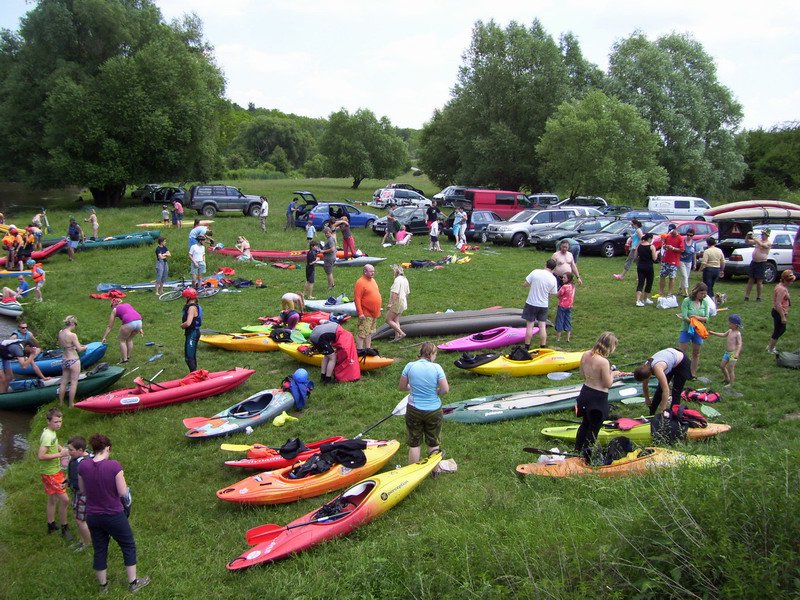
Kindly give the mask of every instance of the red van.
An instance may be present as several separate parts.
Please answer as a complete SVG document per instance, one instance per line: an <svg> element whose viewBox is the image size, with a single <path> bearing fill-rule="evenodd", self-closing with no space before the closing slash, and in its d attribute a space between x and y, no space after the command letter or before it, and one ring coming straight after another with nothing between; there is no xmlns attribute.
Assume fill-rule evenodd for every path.
<svg viewBox="0 0 800 600"><path fill-rule="evenodd" d="M532 206L532 203L525 194L518 192L497 190L475 189L468 189L464 192L465 198L465 202L467 210L482 210L491 211L497 214L503 219L508 219L514 215Z"/></svg>

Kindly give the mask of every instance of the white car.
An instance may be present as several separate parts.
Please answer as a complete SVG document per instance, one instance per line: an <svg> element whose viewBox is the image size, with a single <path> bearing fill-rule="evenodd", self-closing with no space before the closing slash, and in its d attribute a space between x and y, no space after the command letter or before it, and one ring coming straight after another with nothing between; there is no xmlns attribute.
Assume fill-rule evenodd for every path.
<svg viewBox="0 0 800 600"><path fill-rule="evenodd" d="M792 269L792 249L795 232L790 230L772 230L769 237L772 246L769 252L764 278L765 283L775 283L783 270ZM748 276L750 265L755 247L749 246L738 248L732 251L730 255L726 260L724 272L726 278L739 275ZM760 235L758 225L754 230L755 234Z"/></svg>
<svg viewBox="0 0 800 600"><path fill-rule="evenodd" d="M426 207L432 205L431 201L420 194L411 190L392 188L385 188L376 191L373 195L373 201L368 205L375 208L387 208L390 206L407 206Z"/></svg>
<svg viewBox="0 0 800 600"><path fill-rule="evenodd" d="M549 229L565 220L581 216L602 216L596 209L578 206L553 209L535 210L529 209L516 214L508 220L489 224L486 231L488 240L497 243L508 243L517 247L524 247L529 241L530 236L538 230Z"/></svg>

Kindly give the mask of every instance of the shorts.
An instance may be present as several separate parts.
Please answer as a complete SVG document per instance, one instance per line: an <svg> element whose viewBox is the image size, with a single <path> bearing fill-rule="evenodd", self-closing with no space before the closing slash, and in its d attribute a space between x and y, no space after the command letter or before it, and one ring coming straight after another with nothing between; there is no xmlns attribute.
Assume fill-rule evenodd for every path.
<svg viewBox="0 0 800 600"><path fill-rule="evenodd" d="M526 303L523 309L522 315L523 321L536 323L541 322L546 322L548 319L548 307L535 307L527 303Z"/></svg>
<svg viewBox="0 0 800 600"><path fill-rule="evenodd" d="M735 363L737 360L737 358L732 356L731 353L726 351L723 355L722 358L723 361Z"/></svg>
<svg viewBox="0 0 800 600"><path fill-rule="evenodd" d="M3 371L8 372L10 372L15 361L10 359L2 359L2 367Z"/></svg>
<svg viewBox="0 0 800 600"><path fill-rule="evenodd" d="M662 263L660 271L660 277L665 278L676 279L678 272L678 268L676 265L672 265L664 263Z"/></svg>
<svg viewBox="0 0 800 600"><path fill-rule="evenodd" d="M76 521L86 521L86 495L79 492L76 492L72 500L72 507Z"/></svg>
<svg viewBox="0 0 800 600"><path fill-rule="evenodd" d="M306 273L305 271L306 278L306 282L311 284L315 283L315 265L311 264L306 266Z"/></svg>
<svg viewBox="0 0 800 600"><path fill-rule="evenodd" d="M332 274L334 266L334 262L323 261L323 269L325 273L329 275Z"/></svg>
<svg viewBox="0 0 800 600"><path fill-rule="evenodd" d="M190 268L190 273L193 275L201 275L205 274L206 270L206 266L205 262L200 262L197 266L193 263Z"/></svg>
<svg viewBox="0 0 800 600"><path fill-rule="evenodd" d="M704 342L703 338L696 333L691 333L688 331L681 331L679 337L679 343L688 343L690 342L696 345L702 345Z"/></svg>
<svg viewBox="0 0 800 600"><path fill-rule="evenodd" d="M407 443L411 448L419 447L424 435L425 443L428 448L434 448L440 446L440 437L443 420L443 412L441 408L429 411L422 411L410 405L406 408L405 420L407 431Z"/></svg>
<svg viewBox="0 0 800 600"><path fill-rule="evenodd" d="M41 280L37 282L36 281L35 287L36 289L40 289L41 290L44 286L46 282L45 280Z"/></svg>
<svg viewBox="0 0 800 600"><path fill-rule="evenodd" d="M143 325L142 320L141 319L137 320L131 321L125 324L126 325L130 328L132 332L136 332L142 329Z"/></svg>
<svg viewBox="0 0 800 600"><path fill-rule="evenodd" d="M763 280L765 276L766 269L767 263L765 260L760 262L751 262L750 264L748 273L750 278L754 280Z"/></svg>
<svg viewBox="0 0 800 600"><path fill-rule="evenodd" d="M66 493L66 479L64 473L59 470L58 472L52 475L48 475L42 474L41 477L47 495L57 495Z"/></svg>
<svg viewBox="0 0 800 600"><path fill-rule="evenodd" d="M168 276L169 272L169 265L167 261L156 261L156 282L163 284L166 280Z"/></svg>
<svg viewBox="0 0 800 600"><path fill-rule="evenodd" d="M369 337L376 331L377 327L377 318L375 317L366 316L362 319L359 319L356 334L357 337Z"/></svg>
<svg viewBox="0 0 800 600"><path fill-rule="evenodd" d="M179 222L183 220L184 214L185 213L177 213L177 211L175 216L177 221Z"/></svg>
<svg viewBox="0 0 800 600"><path fill-rule="evenodd" d="M69 248L73 249L77 249L80 242L78 241L69 240L68 243Z"/></svg>
<svg viewBox="0 0 800 600"><path fill-rule="evenodd" d="M439 242L439 237L437 236L430 236L431 244L435 244Z"/></svg>

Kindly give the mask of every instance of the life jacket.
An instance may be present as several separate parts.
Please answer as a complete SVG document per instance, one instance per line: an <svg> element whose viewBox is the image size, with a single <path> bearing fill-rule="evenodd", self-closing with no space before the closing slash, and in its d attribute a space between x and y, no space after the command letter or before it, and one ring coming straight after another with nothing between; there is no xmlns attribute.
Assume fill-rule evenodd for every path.
<svg viewBox="0 0 800 600"><path fill-rule="evenodd" d="M685 423L690 427L695 428L703 428L707 427L707 419L701 412L691 409L684 405L672 405L672 414L674 418Z"/></svg>
<svg viewBox="0 0 800 600"><path fill-rule="evenodd" d="M14 236L10 234L6 234L3 238L2 242L4 247L8 249L12 247L14 243L15 236Z"/></svg>
<svg viewBox="0 0 800 600"><path fill-rule="evenodd" d="M14 339L11 340L5 340L0 343L0 357L4 360L11 360L25 356L24 353L23 341Z"/></svg>
<svg viewBox="0 0 800 600"><path fill-rule="evenodd" d="M684 389L681 394L681 399L689 401L705 402L710 403L719 401L721 398L720 394L712 390L702 390Z"/></svg>
<svg viewBox="0 0 800 600"><path fill-rule="evenodd" d="M79 230L77 224L70 224L68 228L68 236L71 241L80 241L80 235Z"/></svg>
<svg viewBox="0 0 800 600"><path fill-rule="evenodd" d="M32 276L34 283L38 283L45 280L45 272L42 267L42 263L36 263L32 269Z"/></svg>
<svg viewBox="0 0 800 600"><path fill-rule="evenodd" d="M198 315L194 318L192 323L190 325L186 330L187 333L193 330L199 330L201 326L202 322L203 311L202 307L198 304L186 304L183 308L182 318L182 322L185 322L188 316L189 306L196 306L198 311Z"/></svg>

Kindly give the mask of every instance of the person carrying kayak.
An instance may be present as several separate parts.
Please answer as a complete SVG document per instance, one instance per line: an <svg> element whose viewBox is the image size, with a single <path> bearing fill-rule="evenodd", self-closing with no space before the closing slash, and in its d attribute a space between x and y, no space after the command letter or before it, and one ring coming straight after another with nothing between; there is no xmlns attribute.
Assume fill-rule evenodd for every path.
<svg viewBox="0 0 800 600"><path fill-rule="evenodd" d="M192 287L184 289L181 295L186 299L186 303L183 309L181 328L185 330L185 343L184 350L186 363L191 372L197 370L196 352L200 335L203 313L202 307L198 306L197 291Z"/></svg>
<svg viewBox="0 0 800 600"><path fill-rule="evenodd" d="M674 348L668 348L657 352L633 371L635 380L641 382L646 405L650 408L651 415L669 410L671 405L679 405L681 400L681 394L687 381L691 378L691 359L686 353ZM649 389L649 380L653 375L657 378L658 384L651 399ZM672 382L672 391L670 395L670 382Z"/></svg>
<svg viewBox="0 0 800 600"><path fill-rule="evenodd" d="M576 415L582 417L582 421L576 435L576 449L580 452L594 445L604 420L608 418L609 409L608 398L608 391L616 377L621 376L620 372L611 369L608 358L615 351L618 340L613 332L604 332L598 338L591 350L584 352L581 359L580 368L580 374L584 379L584 383L576 400Z"/></svg>

